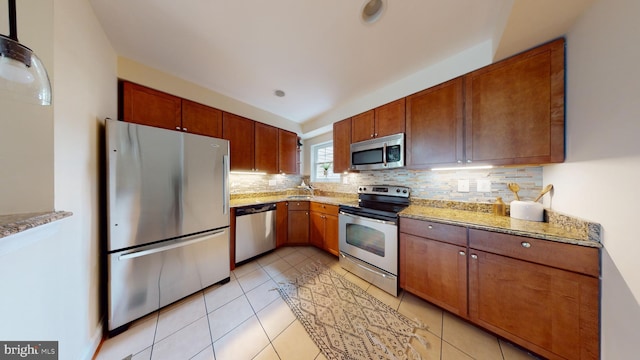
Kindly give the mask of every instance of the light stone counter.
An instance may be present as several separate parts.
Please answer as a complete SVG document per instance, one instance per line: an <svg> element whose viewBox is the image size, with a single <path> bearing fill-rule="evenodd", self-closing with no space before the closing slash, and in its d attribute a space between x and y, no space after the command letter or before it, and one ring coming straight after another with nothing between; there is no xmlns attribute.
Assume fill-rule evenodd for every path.
<svg viewBox="0 0 640 360"><path fill-rule="evenodd" d="M62 211L54 211L52 212L44 212L20 214L0 215L0 238L6 237L32 228L46 224L71 216L72 212Z"/></svg>

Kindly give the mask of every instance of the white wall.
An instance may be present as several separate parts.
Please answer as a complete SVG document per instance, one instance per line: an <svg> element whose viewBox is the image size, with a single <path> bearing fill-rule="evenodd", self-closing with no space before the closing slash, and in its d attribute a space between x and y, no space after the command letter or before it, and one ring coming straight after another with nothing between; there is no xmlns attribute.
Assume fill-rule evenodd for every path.
<svg viewBox="0 0 640 360"><path fill-rule="evenodd" d="M602 259L603 270L601 324L602 346L602 359L630 359L638 357L637 344L640 328L640 241L637 228L640 199L637 186L640 175L640 102L637 98L640 94L640 49L637 45L640 38L640 30L637 17L640 12L640 3L636 0L600 0L593 5L567 34L567 86L566 90L567 134L567 155L565 164L544 167L543 176L545 183L554 183L553 209L602 223L604 248Z"/></svg>
<svg viewBox="0 0 640 360"><path fill-rule="evenodd" d="M49 139L51 157L44 165L54 170L52 178L41 181L50 189L55 209L73 211L72 217L3 239L25 245L0 256L0 282L3 286L3 294L0 299L0 340L58 340L60 348L60 359L90 359L101 338L99 303L99 218L102 205L100 199L103 118L108 116L115 117L117 108L117 59L87 0L55 0L20 0L18 12L28 5L33 13L49 8L47 22L54 26L45 27L37 23L30 23L53 47L53 62L45 65L54 79L53 90L52 124L43 136ZM30 143L35 140L23 134L15 141ZM48 122L47 116L42 115L29 125L35 127L38 120ZM10 116L19 115L20 109L16 108L8 112ZM21 168L25 177L29 170ZM38 195L26 193L25 198Z"/></svg>

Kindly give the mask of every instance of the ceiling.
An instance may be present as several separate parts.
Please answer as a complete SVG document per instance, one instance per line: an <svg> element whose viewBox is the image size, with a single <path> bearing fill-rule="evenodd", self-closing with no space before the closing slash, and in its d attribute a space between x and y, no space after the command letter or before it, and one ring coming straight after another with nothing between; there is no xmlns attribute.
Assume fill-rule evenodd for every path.
<svg viewBox="0 0 640 360"><path fill-rule="evenodd" d="M118 55L152 67L297 123L310 121L351 99L356 99L480 43L493 39L495 58L504 57L562 35L593 0L563 0L561 7L556 0L419 0L386 1L385 11L375 24L362 22L361 13L365 0L265 0L90 0L105 31ZM273 94L276 89L282 89L287 95L279 98Z"/></svg>

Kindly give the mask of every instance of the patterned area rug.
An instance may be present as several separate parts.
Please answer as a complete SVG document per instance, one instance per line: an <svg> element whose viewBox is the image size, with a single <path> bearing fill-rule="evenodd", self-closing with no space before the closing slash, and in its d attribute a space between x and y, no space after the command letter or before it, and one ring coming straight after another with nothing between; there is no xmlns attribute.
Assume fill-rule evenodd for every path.
<svg viewBox="0 0 640 360"><path fill-rule="evenodd" d="M302 274L289 283L279 284L278 291L326 357L330 359L421 359L420 355L409 342L414 337L426 347L427 343L425 339L415 333L417 329L426 327L409 319L319 262L313 262L298 269Z"/></svg>

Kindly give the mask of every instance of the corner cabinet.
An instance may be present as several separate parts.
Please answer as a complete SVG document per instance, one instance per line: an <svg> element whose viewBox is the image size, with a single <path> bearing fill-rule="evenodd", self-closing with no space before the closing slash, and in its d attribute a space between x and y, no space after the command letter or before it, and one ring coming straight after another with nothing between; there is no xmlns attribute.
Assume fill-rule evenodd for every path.
<svg viewBox="0 0 640 360"><path fill-rule="evenodd" d="M466 159L473 162L507 165L555 163L564 161L564 83L565 79L564 62L565 39L559 39L465 75L465 101Z"/></svg>
<svg viewBox="0 0 640 360"><path fill-rule="evenodd" d="M433 303L455 314L467 317L467 229L463 227L403 218L400 221L400 287Z"/></svg>
<svg viewBox="0 0 640 360"><path fill-rule="evenodd" d="M333 172L338 173L349 171L351 166L350 152L352 120L353 119L349 118L333 124L333 147L334 151L333 166L334 167Z"/></svg>

